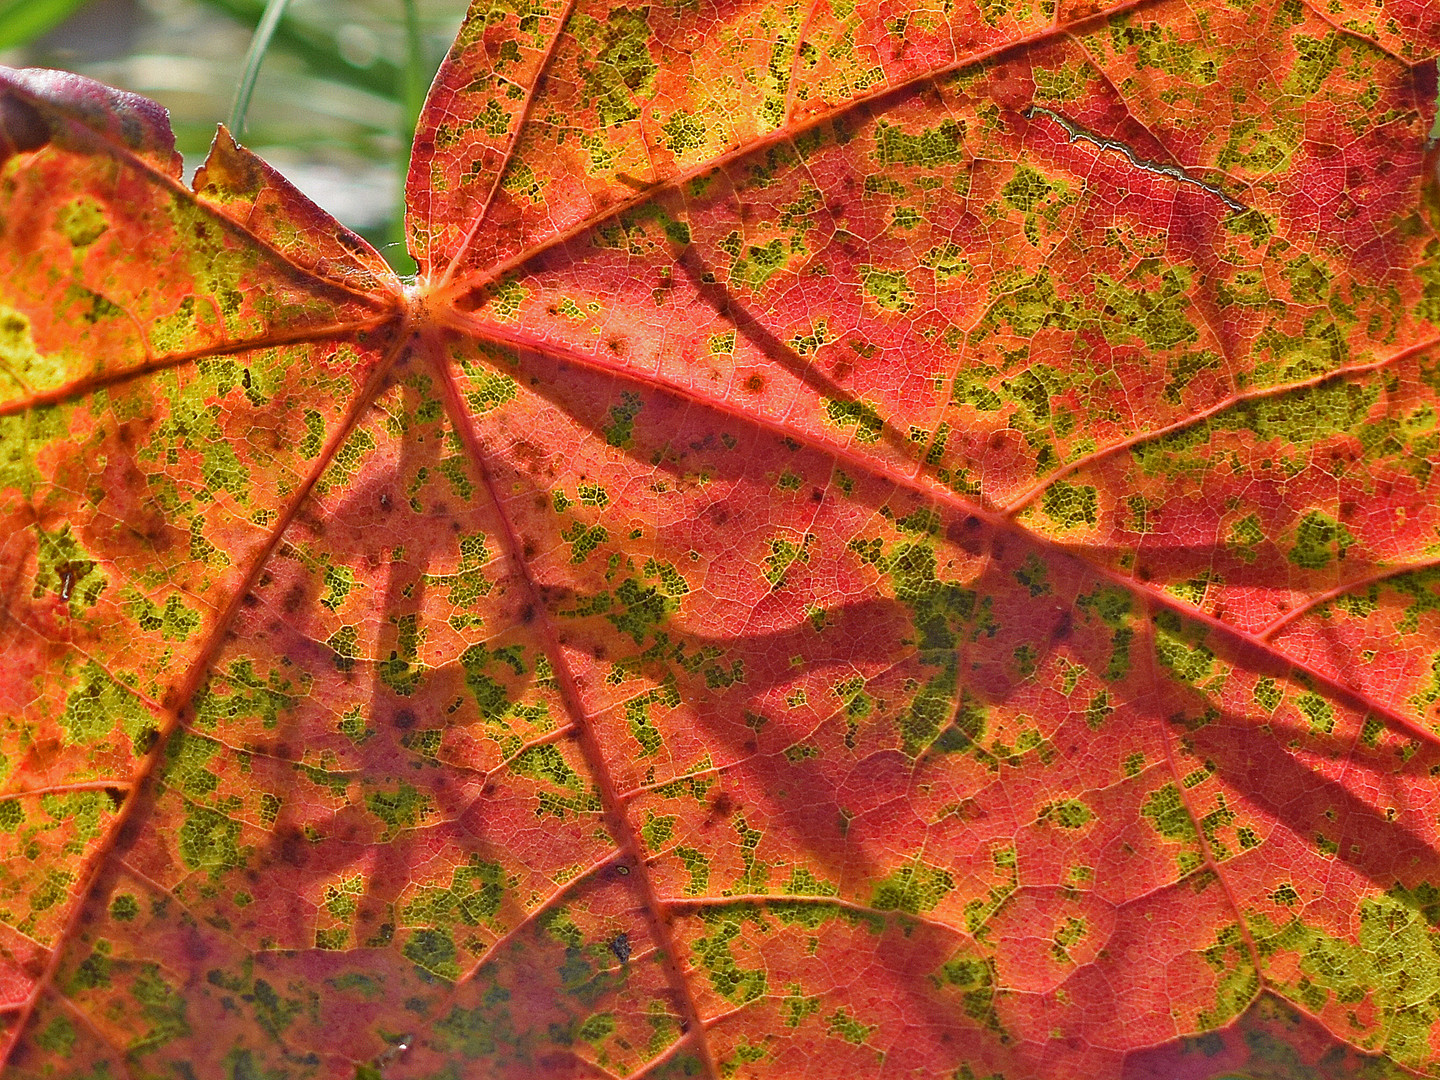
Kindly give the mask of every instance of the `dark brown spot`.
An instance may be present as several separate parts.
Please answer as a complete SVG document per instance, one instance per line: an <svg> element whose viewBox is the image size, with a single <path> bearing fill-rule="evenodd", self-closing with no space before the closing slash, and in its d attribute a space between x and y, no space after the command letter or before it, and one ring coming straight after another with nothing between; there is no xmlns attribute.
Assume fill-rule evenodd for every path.
<svg viewBox="0 0 1440 1080"><path fill-rule="evenodd" d="M718 793L711 802L711 810L714 815L723 818L728 818L734 810L733 801L728 793L722 791Z"/></svg>
<svg viewBox="0 0 1440 1080"><path fill-rule="evenodd" d="M976 515L971 514L966 516L963 520L950 522L946 530L946 539L956 545L969 554L978 554L981 549L980 527L982 523Z"/></svg>
<svg viewBox="0 0 1440 1080"><path fill-rule="evenodd" d="M402 708L396 712L394 719L394 726L402 730L406 730L412 727L417 722L417 717L413 710L406 708Z"/></svg>
<svg viewBox="0 0 1440 1080"><path fill-rule="evenodd" d="M280 860L291 866L302 867L308 862L310 855L310 846L303 833L298 830L288 830L280 841L278 853Z"/></svg>
<svg viewBox="0 0 1440 1080"><path fill-rule="evenodd" d="M753 393L760 392L765 387L765 380L760 374L751 374L745 381L743 385L746 390Z"/></svg>
<svg viewBox="0 0 1440 1080"><path fill-rule="evenodd" d="M286 591L282 604L282 610L289 614L293 614L301 608L304 602L304 590L302 584L296 583Z"/></svg>
<svg viewBox="0 0 1440 1080"><path fill-rule="evenodd" d="M258 597L252 592L247 592L242 598L242 604L246 607L255 607L259 602Z"/></svg>
<svg viewBox="0 0 1440 1080"><path fill-rule="evenodd" d="M144 815L133 815L121 827L116 838L117 846L120 850L125 850L133 846L137 841L144 827Z"/></svg>
<svg viewBox="0 0 1440 1080"><path fill-rule="evenodd" d="M521 623L528 624L534 620L536 612L535 606L528 603L521 614Z"/></svg>

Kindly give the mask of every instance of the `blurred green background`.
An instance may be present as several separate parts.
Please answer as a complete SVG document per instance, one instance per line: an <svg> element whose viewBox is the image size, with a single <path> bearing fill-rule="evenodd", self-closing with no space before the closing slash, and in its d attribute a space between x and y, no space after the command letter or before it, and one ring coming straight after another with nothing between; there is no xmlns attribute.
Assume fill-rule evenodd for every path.
<svg viewBox="0 0 1440 1080"><path fill-rule="evenodd" d="M423 96L465 13L466 0L290 0L264 55L241 139L339 220L369 238L403 274L414 270L400 243L401 188L413 124ZM65 68L154 99L169 108L188 176L205 156L217 123L228 119L254 31L266 10L265 0L0 0L0 64Z"/></svg>

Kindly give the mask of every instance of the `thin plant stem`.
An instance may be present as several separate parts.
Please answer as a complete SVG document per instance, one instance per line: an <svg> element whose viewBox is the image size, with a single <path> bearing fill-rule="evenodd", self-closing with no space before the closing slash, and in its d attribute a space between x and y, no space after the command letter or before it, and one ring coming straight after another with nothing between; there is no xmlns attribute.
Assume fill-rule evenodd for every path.
<svg viewBox="0 0 1440 1080"><path fill-rule="evenodd" d="M416 0L402 0L406 33L406 57L400 75L403 84L399 87L402 106L401 128L397 133L400 150L398 168L400 182L398 201L391 235L394 246L390 261L400 273L414 272L415 268L405 246L406 181L408 177L414 135L424 105L430 71Z"/></svg>
<svg viewBox="0 0 1440 1080"><path fill-rule="evenodd" d="M412 134L423 108L426 95L429 70L418 8L417 0L402 0L405 19L407 52L403 73L403 101L408 135Z"/></svg>
<svg viewBox="0 0 1440 1080"><path fill-rule="evenodd" d="M272 38L288 4L288 0L269 0L253 35L245 57L241 76L229 119L229 128L237 139L243 134L247 113L260 70Z"/></svg>

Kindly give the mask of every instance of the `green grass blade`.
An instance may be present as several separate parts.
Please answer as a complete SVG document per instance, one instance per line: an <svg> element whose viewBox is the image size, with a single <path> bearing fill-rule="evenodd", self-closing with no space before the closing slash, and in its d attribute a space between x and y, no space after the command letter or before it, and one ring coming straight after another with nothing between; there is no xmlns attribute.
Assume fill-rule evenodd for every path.
<svg viewBox="0 0 1440 1080"><path fill-rule="evenodd" d="M246 117L260 69L272 38L289 0L268 0L264 13L253 35L245 57L241 77L230 115L229 128L238 140L243 132Z"/></svg>
<svg viewBox="0 0 1440 1080"><path fill-rule="evenodd" d="M0 50L26 45L58 25L89 0L0 0Z"/></svg>
<svg viewBox="0 0 1440 1080"><path fill-rule="evenodd" d="M409 130L402 133L404 144L409 144L423 107L433 71L426 54L416 0L403 0L405 16L407 53L403 76L404 80L402 95Z"/></svg>
<svg viewBox="0 0 1440 1080"><path fill-rule="evenodd" d="M399 273L414 273L415 267L405 247L404 224L406 206L405 187L414 135L433 73L425 48L416 0L403 0L406 34L406 56L399 89L403 107L401 129L397 134L401 149L398 165L400 188L397 206L387 248L387 257Z"/></svg>

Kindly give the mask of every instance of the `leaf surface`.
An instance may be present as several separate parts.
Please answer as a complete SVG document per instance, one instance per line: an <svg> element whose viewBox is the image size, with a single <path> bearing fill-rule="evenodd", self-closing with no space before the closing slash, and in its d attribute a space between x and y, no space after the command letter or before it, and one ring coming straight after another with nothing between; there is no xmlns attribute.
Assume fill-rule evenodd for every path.
<svg viewBox="0 0 1440 1080"><path fill-rule="evenodd" d="M6 71L0 81L0 538L5 665L0 678L0 998L10 1071L21 1077L1147 1077L1432 1075L1440 1070L1440 619L1439 246L1432 226L1437 17L1432 5L1007 5L619 6L525 2L473 8L430 94L412 156L406 228L421 277L412 285L223 131L190 190L158 107L69 75Z"/></svg>

